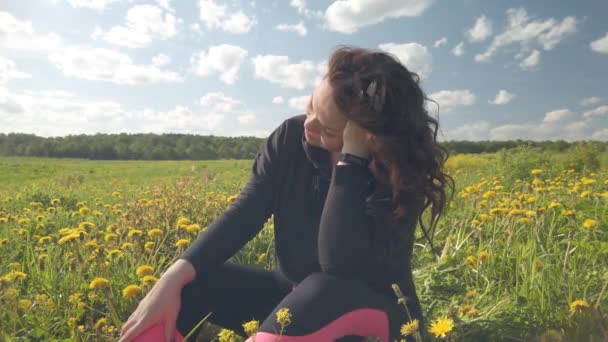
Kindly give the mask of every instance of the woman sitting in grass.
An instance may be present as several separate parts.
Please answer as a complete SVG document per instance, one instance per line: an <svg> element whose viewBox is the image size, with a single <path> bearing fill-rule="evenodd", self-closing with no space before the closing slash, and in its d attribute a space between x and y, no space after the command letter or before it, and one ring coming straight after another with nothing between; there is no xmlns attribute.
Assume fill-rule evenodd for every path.
<svg viewBox="0 0 608 342"><path fill-rule="evenodd" d="M352 341L367 336L386 341L401 340L404 323L411 329L423 329L424 322L412 275L411 262L417 222L429 242L438 219L447 204L446 185L454 187L452 178L441 171L448 154L436 141L438 122L430 116L425 108L426 98L419 85L419 78L389 53L354 47L342 46L333 51L328 62L328 71L311 96L306 113L287 118L271 133L254 160L249 181L232 205L189 246L140 303L122 329L120 342L130 341L149 333L155 325L167 341L187 335L210 312L208 321L245 336L252 331L244 323L254 320L261 322L251 339L258 342L275 341L280 334L280 341ZM234 264L227 261L260 231L272 214L274 219L276 270L267 270L254 266ZM424 229L422 212L432 204L431 229ZM394 284L402 291L405 301L398 301Z"/></svg>

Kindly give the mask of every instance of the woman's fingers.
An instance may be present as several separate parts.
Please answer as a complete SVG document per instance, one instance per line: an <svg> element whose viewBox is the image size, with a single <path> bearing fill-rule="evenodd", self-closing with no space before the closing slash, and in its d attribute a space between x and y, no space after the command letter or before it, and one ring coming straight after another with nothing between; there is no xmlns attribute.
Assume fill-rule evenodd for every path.
<svg viewBox="0 0 608 342"><path fill-rule="evenodd" d="M132 328L128 330L122 338L120 338L119 342L129 342L135 337L139 335L147 326L148 325L144 326L142 321L137 321L132 327Z"/></svg>

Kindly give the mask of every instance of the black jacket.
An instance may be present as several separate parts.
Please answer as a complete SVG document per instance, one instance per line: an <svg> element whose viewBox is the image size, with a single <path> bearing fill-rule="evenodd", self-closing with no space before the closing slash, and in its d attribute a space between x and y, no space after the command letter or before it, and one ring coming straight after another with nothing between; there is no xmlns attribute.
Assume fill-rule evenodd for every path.
<svg viewBox="0 0 608 342"><path fill-rule="evenodd" d="M180 256L193 264L198 274L204 274L206 270L221 264L231 257L259 232L267 220L274 214L274 224L277 271L294 283L299 283L310 273L322 271L362 281L378 291L395 298L390 284L398 283L405 295L409 297L411 315L421 316L413 281L410 264L417 218L421 207L420 201L412 200L412 208L401 222L396 223L402 232L399 243L402 247L397 260L391 260L396 266L390 266L378 258L379 249L371 243L376 228L372 217L374 212L389 212L381 208L390 209L390 193L375 197L376 202L369 196L375 188L376 183L370 171L357 165L336 165L332 171L329 151L308 144L303 136L305 115L297 115L287 119L271 133L257 154L252 166L250 179L231 206L201 234Z"/></svg>

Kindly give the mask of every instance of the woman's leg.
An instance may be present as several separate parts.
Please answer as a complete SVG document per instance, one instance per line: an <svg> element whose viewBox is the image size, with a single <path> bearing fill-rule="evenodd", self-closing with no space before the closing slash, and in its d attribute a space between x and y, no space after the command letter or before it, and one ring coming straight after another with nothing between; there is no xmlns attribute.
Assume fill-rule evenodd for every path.
<svg viewBox="0 0 608 342"><path fill-rule="evenodd" d="M180 310L177 321L177 329L185 337L209 312L213 312L207 321L231 330L246 337L242 324L253 319L263 321L275 307L291 290L291 282L271 271L252 266L242 265L227 262L217 268L199 276L182 290ZM200 326L194 334L195 337L200 331Z"/></svg>
<svg viewBox="0 0 608 342"><path fill-rule="evenodd" d="M259 333L255 335L255 342L264 342L275 341L280 332L282 336L280 340L284 342L342 341L364 340L355 336L375 337L385 341L401 340L399 334L401 326L405 323L407 315L404 310L397 302L396 297L393 299L372 290L360 282L337 277L326 273L319 272L312 274L305 279L289 294L279 303L261 325ZM288 308L291 314L290 322L281 333L281 325L277 320L277 312L283 308Z"/></svg>

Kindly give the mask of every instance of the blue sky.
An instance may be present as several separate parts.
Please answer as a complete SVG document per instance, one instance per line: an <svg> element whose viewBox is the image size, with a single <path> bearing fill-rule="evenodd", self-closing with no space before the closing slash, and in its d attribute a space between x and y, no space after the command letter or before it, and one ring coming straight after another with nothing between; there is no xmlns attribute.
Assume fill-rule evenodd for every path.
<svg viewBox="0 0 608 342"><path fill-rule="evenodd" d="M512 139L555 140L608 140L608 25L605 20L608 4L603 0L574 1L390 0L177 1L173 0L42 0L0 2L0 133L21 132L47 136L104 133L171 133L266 136L287 117L303 113L306 100L323 74L331 49L341 44L380 49L394 54L405 66L423 76L422 86L427 95L441 105L438 114L434 104L429 108L440 123L440 140L505 140Z"/></svg>

